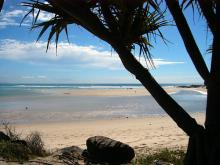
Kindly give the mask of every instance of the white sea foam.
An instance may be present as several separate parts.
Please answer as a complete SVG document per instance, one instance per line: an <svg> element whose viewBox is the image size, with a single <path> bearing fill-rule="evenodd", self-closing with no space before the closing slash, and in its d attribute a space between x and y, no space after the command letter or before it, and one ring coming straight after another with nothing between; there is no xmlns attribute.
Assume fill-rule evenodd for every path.
<svg viewBox="0 0 220 165"><path fill-rule="evenodd" d="M195 90L196 89L192 90L190 91L192 91L200 93L204 95L207 95L207 91Z"/></svg>

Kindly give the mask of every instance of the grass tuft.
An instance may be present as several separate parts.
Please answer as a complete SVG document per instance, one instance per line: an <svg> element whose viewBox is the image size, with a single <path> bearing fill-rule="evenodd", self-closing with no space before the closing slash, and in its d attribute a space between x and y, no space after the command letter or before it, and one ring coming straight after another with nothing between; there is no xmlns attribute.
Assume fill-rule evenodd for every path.
<svg viewBox="0 0 220 165"><path fill-rule="evenodd" d="M45 156L46 155L46 151L44 149L44 144L41 138L41 136L39 132L33 132L29 134L26 138L27 145L30 150L31 151L33 155L41 156Z"/></svg>
<svg viewBox="0 0 220 165"><path fill-rule="evenodd" d="M158 151L154 153L145 154L137 155L135 159L133 160L131 164L134 165L145 165L156 164L171 165L169 164L178 165L183 165L183 161L185 156L185 152L182 150L172 150L165 149Z"/></svg>

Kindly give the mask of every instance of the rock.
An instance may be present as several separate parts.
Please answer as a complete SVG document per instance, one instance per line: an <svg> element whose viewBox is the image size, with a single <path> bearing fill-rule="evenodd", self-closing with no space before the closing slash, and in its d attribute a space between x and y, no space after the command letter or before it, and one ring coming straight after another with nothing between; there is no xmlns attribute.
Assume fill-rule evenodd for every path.
<svg viewBox="0 0 220 165"><path fill-rule="evenodd" d="M10 139L10 137L1 131L0 132L0 141L9 141Z"/></svg>
<svg viewBox="0 0 220 165"><path fill-rule="evenodd" d="M96 162L100 163L100 162L104 163L115 164L121 164L128 163L134 158L135 154L133 148L132 148L128 145L123 143L106 137L100 136L96 136L94 137L90 137L86 142L87 147L87 151L88 152L84 151L83 155L89 159L93 160Z"/></svg>
<svg viewBox="0 0 220 165"><path fill-rule="evenodd" d="M154 160L152 165L174 165L171 163L158 160Z"/></svg>
<svg viewBox="0 0 220 165"><path fill-rule="evenodd" d="M10 142L14 143L23 145L27 147L27 142L24 140L14 140Z"/></svg>
<svg viewBox="0 0 220 165"><path fill-rule="evenodd" d="M70 146L72 147L67 147L63 149L61 149L57 155L59 160L61 160L65 163L68 164L85 165L85 161L86 161L82 155L83 151L82 149L76 146Z"/></svg>

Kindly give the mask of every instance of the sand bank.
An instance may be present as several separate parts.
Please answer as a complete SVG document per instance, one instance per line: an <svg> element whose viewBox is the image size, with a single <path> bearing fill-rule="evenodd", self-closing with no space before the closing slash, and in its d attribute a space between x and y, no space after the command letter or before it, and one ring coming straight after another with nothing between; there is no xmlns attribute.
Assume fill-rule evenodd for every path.
<svg viewBox="0 0 220 165"><path fill-rule="evenodd" d="M109 89L65 89L47 90L42 90L42 92L46 93L50 93L57 96L146 96L151 94L143 87L139 87L141 88L135 88ZM206 89L201 87L195 88L191 88L173 87L164 87L165 91L169 93L173 93L182 90L187 90L196 91L200 92L204 94L206 93Z"/></svg>

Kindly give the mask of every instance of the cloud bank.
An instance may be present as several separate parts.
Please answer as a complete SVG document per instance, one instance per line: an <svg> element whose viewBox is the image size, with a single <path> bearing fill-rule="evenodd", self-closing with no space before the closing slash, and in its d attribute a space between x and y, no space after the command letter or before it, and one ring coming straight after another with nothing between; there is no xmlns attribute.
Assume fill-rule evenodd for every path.
<svg viewBox="0 0 220 165"><path fill-rule="evenodd" d="M46 54L46 42L37 42L39 43L31 42L26 42L8 39L4 40L0 40L0 59L28 62L32 64L45 64L49 65L51 64L64 65L81 67L92 68L103 68L107 69L114 70L122 69L123 67L119 58L117 54L109 51L101 51L98 47L90 46L82 46L71 43L61 42L58 46L58 52L56 56L56 50L54 42L51 44L50 48ZM184 62L167 61L163 59L153 59L155 67L158 67L164 65L182 64ZM140 60L143 65L147 64L141 56Z"/></svg>
<svg viewBox="0 0 220 165"><path fill-rule="evenodd" d="M28 13L28 10L24 10L17 9L9 11L5 11L3 10L0 14L0 28L5 28L9 26L20 26L21 21L24 16ZM42 21L46 21L52 18L53 16L53 14L47 13L43 11L41 11L38 17L38 21L40 22ZM25 20L22 24L22 26L31 26L32 20L32 14L30 14ZM37 13L38 12L35 12L35 16Z"/></svg>

